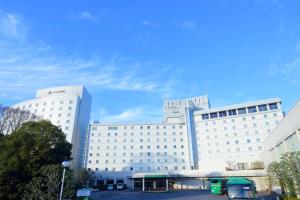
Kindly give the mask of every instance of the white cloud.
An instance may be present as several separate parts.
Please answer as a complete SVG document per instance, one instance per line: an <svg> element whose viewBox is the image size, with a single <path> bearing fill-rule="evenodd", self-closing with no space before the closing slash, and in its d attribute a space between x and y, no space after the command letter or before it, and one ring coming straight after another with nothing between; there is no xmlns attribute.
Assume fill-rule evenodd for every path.
<svg viewBox="0 0 300 200"><path fill-rule="evenodd" d="M24 24L22 19L21 16L14 14L5 12L1 10L0 11L0 35L6 38L21 40L25 39L27 36L27 34L28 26Z"/></svg>
<svg viewBox="0 0 300 200"><path fill-rule="evenodd" d="M17 98L22 99L26 95L34 93L36 89L52 86L60 85L83 84L95 91L103 89L148 92L156 93L162 98L167 92L169 97L174 84L169 84L176 82L172 76L174 69L166 65L159 62L149 61L134 61L130 59L118 56L113 56L109 59L96 55L86 58L79 56L58 55L50 45L42 42L38 42L24 38L23 42L8 39L5 37L0 37L0 82L1 88L0 93L0 97L7 96L4 94L11 94L10 100ZM28 27L21 19L10 24L16 24L15 28L7 29L5 33L9 32L13 33L21 27ZM0 27L6 27L8 16L12 16L12 14L7 13L0 16ZM14 22L22 17L12 17Z"/></svg>
<svg viewBox="0 0 300 200"><path fill-rule="evenodd" d="M142 22L143 27L144 26L151 27L153 28L158 27L158 23L153 21L145 20L143 21Z"/></svg>
<svg viewBox="0 0 300 200"><path fill-rule="evenodd" d="M161 110L156 108L146 107L139 106L139 107L130 108L125 110L120 113L113 115L111 115L107 114L107 111L101 114L100 113L99 120L100 118L100 123L104 124L131 123L137 123L146 122L150 123L153 122L158 122L162 121Z"/></svg>
<svg viewBox="0 0 300 200"><path fill-rule="evenodd" d="M87 11L84 11L79 14L79 18L84 20L95 21L95 22L99 20L98 19L95 14L94 16L91 12Z"/></svg>
<svg viewBox="0 0 300 200"><path fill-rule="evenodd" d="M300 74L300 43L299 43L297 44L296 45L295 52L295 56L291 59L288 61L284 63L281 61L282 57L283 56L279 56L278 58L279 60L278 62L279 64L272 63L269 68L269 75L272 76L279 76L292 83L293 84L300 84L300 78L299 80Z"/></svg>
<svg viewBox="0 0 300 200"><path fill-rule="evenodd" d="M183 28L187 30L195 32L195 30L196 32L198 28L196 23L193 21L187 20L183 22L181 26Z"/></svg>

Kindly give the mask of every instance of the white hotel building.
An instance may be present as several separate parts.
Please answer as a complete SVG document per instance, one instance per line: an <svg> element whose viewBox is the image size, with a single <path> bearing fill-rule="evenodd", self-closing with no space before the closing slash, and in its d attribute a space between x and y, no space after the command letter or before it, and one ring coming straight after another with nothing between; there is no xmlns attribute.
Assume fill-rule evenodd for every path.
<svg viewBox="0 0 300 200"><path fill-rule="evenodd" d="M266 164L268 164L275 161L279 162L283 154L290 152L300 151L300 100L298 100L293 107L287 114L283 120L279 124L266 139L264 142L265 149L263 155L262 153L262 158Z"/></svg>
<svg viewBox="0 0 300 200"><path fill-rule="evenodd" d="M202 96L181 100L171 100L165 101L163 106L164 114L164 122L155 124L103 124L95 123L91 124L88 139L88 148L86 158L86 168L96 171L104 181L109 179L115 182L121 179L132 187L140 186L139 181L143 179L143 190L145 186L144 179L148 176L164 176L175 181L175 184L188 185L194 184L199 186L198 178L229 176L241 176L256 177L265 176L264 164L259 156L264 150L262 143L283 117L281 109L281 100L277 98L244 103L217 108L211 108L207 96ZM262 185L257 185L258 189L263 189Z"/></svg>
<svg viewBox="0 0 300 200"><path fill-rule="evenodd" d="M80 168L82 167L84 151L85 137L86 133L87 133L90 116L91 104L91 96L83 86L64 86L60 87L56 87L38 90L35 98L24 102L19 103L11 107L27 110L43 119L46 119L50 121L54 124L60 127L65 134L68 142L72 143L73 146L72 151L72 158L73 156L72 166L75 168Z"/></svg>

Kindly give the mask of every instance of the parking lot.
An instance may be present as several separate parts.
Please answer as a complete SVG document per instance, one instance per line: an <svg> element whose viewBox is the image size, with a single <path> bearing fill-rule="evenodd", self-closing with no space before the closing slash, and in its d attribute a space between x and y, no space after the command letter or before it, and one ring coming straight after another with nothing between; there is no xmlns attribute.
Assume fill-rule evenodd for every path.
<svg viewBox="0 0 300 200"><path fill-rule="evenodd" d="M92 200L100 200L104 199L109 200L225 200L228 198L225 196L213 195L208 191L192 190L188 190L190 191L176 191L155 193L146 193L130 191L107 191L93 192L92 195ZM276 200L276 197L268 195L264 195L262 194L258 196L260 196L262 200Z"/></svg>

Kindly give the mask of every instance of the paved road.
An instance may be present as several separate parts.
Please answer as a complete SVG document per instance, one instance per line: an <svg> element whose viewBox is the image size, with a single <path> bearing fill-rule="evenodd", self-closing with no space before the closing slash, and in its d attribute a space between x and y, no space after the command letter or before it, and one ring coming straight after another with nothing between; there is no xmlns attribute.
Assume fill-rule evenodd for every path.
<svg viewBox="0 0 300 200"><path fill-rule="evenodd" d="M92 200L227 200L227 197L223 196L215 195L211 195L209 191L190 190L188 191L174 191L162 193L144 193L140 192L122 191L115 191L107 192L109 191L93 192L92 195ZM259 195L263 197L263 200L276 200L276 198L268 195Z"/></svg>

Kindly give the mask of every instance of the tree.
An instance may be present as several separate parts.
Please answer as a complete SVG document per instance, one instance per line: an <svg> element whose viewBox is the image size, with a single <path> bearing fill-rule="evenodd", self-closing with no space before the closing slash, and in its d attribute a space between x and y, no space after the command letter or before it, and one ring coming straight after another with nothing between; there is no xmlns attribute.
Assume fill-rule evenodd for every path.
<svg viewBox="0 0 300 200"><path fill-rule="evenodd" d="M290 152L288 153L283 154L281 159L285 166L287 175L292 183L293 187L293 194L299 195L297 196L300 197L300 174L299 170L300 156L300 152Z"/></svg>
<svg viewBox="0 0 300 200"><path fill-rule="evenodd" d="M85 169L80 170L74 171L74 180L76 184L76 189L83 188L88 186L88 182L90 183L94 180L95 176L94 172L89 171Z"/></svg>
<svg viewBox="0 0 300 200"><path fill-rule="evenodd" d="M23 199L26 200L56 200L59 198L60 192L61 183L61 179L63 168L59 165L46 165L41 168L40 172L40 176L33 178L33 180L27 185L25 189L25 193ZM64 186L64 198L73 199L75 196L75 185L73 179L73 175L72 171L68 170L67 170L65 175Z"/></svg>
<svg viewBox="0 0 300 200"><path fill-rule="evenodd" d="M282 189L282 191L286 192L287 196L295 196L300 194L300 174L299 170L300 158L300 152L290 152L282 155L280 162L275 162L271 163L268 167L268 172L270 183L268 184L273 185L279 185Z"/></svg>
<svg viewBox="0 0 300 200"><path fill-rule="evenodd" d="M28 111L17 108L3 107L5 106L0 105L0 136L6 135L11 133L18 129L24 122L32 121L36 121L39 119L36 115L32 114Z"/></svg>
<svg viewBox="0 0 300 200"><path fill-rule="evenodd" d="M48 121L43 120L38 122L28 122L24 123L16 130L12 134L3 136L0 141L0 199L20 199L24 191L25 185L29 183L34 177L38 177L41 167L45 165L56 164L60 164L65 160L71 160L71 144L67 142L64 133L57 126L53 125Z"/></svg>

